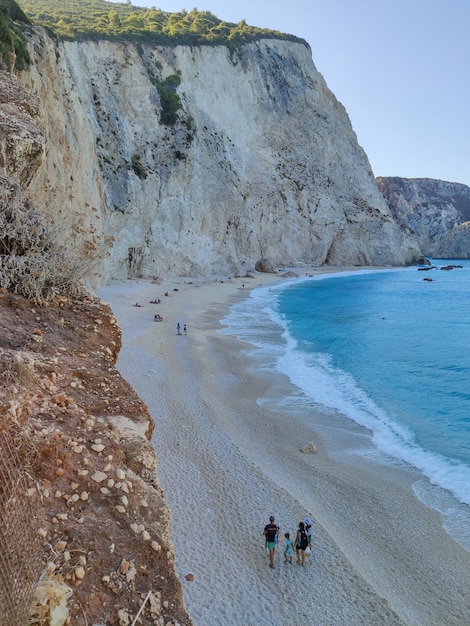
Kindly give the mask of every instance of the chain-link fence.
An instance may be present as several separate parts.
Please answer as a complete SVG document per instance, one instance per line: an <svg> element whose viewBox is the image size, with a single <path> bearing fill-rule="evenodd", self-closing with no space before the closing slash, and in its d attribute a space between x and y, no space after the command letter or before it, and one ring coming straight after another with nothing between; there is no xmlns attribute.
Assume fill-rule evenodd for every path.
<svg viewBox="0 0 470 626"><path fill-rule="evenodd" d="M35 590L43 568L40 553L40 545L36 527L35 512L36 507L27 493L28 485L25 474L26 442L14 427L0 429L0 626L25 626Z"/></svg>

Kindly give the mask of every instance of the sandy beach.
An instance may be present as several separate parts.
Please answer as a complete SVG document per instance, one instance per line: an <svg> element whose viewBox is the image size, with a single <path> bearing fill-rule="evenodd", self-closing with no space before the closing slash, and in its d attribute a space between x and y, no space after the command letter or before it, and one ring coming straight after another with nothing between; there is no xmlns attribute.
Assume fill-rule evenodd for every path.
<svg viewBox="0 0 470 626"><path fill-rule="evenodd" d="M153 441L158 457L158 475L171 511L171 532L178 575L183 585L186 607L196 626L286 626L369 625L468 626L470 622L470 554L445 534L439 514L423 505L413 494L412 485L423 478L415 469L381 463L371 446L369 458L352 453L357 444L368 445L365 431L348 423L342 416L318 408L314 416L319 428L292 413L288 415L275 400L292 392L289 381L277 373L261 369L250 351L250 346L216 330L229 307L255 287L283 279L276 275L258 274L254 278L210 279L176 279L157 284L146 281L118 282L101 289L97 295L110 304L123 332L123 344L117 367L148 406L156 424ZM282 543L276 550L274 569L270 569L262 531L272 513L283 532L295 533L298 522L308 516L313 520L313 552L304 567L284 563ZM311 454L300 452L307 442L313 442L317 451ZM177 323L188 325L187 335L175 332ZM153 321L156 313L162 315L164 322ZM149 303L158 296L161 304ZM185 579L192 572L194 580Z"/></svg>

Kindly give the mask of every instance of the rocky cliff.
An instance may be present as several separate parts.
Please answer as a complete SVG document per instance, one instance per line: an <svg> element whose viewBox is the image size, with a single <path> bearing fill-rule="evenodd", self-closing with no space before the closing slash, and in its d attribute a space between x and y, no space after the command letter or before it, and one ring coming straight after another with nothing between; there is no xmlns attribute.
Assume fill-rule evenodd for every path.
<svg viewBox="0 0 470 626"><path fill-rule="evenodd" d="M97 278L98 283L117 278L242 272L252 268L259 257L270 257L275 264L398 265L415 263L421 254L416 243L396 225L377 187L366 155L359 145L346 113L314 67L308 45L288 41L263 39L246 45L232 55L225 46L151 46L103 41L55 41L35 29L28 42L33 65L18 75L21 83L41 101L41 122L47 134L43 148L45 159L28 182L28 192L38 206L60 220L66 238L72 232L92 230L97 239L109 241ZM176 107L169 110L163 94L171 90Z"/></svg>
<svg viewBox="0 0 470 626"><path fill-rule="evenodd" d="M396 177L378 177L377 183L395 219L402 229L407 230L417 240L424 254L438 258L470 258L470 219L470 187L462 184L430 179L408 179Z"/></svg>
<svg viewBox="0 0 470 626"><path fill-rule="evenodd" d="M184 608L181 585L175 574L173 549L169 535L169 512L156 476L156 455L149 442L154 425L147 409L114 366L121 344L121 333L108 306L86 294L80 298L58 297L42 307L2 286L9 271L8 257L24 258L37 253L35 239L20 222L38 213L23 200L19 183L26 187L43 158L44 137L39 123L40 103L36 97L22 89L11 75L0 71L0 302L0 473L2 477L0 495L0 563L3 573L0 583L0 624L75 625L106 623L126 626L139 613L139 624L192 624Z"/></svg>
<svg viewBox="0 0 470 626"><path fill-rule="evenodd" d="M470 223L469 221L456 225L455 227L446 233L434 251L433 256L434 258L455 259L466 259L470 258Z"/></svg>

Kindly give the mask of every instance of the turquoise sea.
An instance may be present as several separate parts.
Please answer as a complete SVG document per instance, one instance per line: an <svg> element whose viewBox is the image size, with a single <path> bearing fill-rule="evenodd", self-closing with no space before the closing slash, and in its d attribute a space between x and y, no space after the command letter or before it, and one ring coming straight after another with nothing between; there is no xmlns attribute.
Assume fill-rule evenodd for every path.
<svg viewBox="0 0 470 626"><path fill-rule="evenodd" d="M356 271L281 281L273 285L253 290L245 301L236 304L222 323L224 327L221 332L234 335L252 344L254 356L261 356L267 369L271 368L287 376L297 391L291 402L298 402L305 409L320 405L339 412L348 419L366 428L369 437L384 462L409 464L417 468L424 478L415 485L416 496L442 514L444 528L466 548L470 546L470 261L434 261L430 259L435 269L420 271L416 268ZM449 265L463 266L447 271L440 268Z"/></svg>

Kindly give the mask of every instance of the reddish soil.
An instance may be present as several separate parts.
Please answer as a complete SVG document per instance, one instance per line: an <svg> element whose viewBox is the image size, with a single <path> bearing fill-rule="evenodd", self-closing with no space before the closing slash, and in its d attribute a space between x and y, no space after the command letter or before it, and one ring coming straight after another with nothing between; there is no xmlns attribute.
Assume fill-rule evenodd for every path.
<svg viewBox="0 0 470 626"><path fill-rule="evenodd" d="M94 298L80 300L58 299L52 306L39 307L17 295L0 292L0 428L3 433L13 432L28 485L25 501L32 509L33 536L40 539L38 545L25 546L23 538L16 542L12 538L7 548L15 563L15 550L39 551L42 578L70 588L67 623L76 626L103 625L129 626L147 597L146 603L137 623L147 625L192 624L183 606L181 586L174 572L173 551L168 532L169 513L155 474L156 457L148 441L154 427L146 407L114 367L121 343L120 331L109 308ZM47 603L34 609L35 624L47 625L54 602L51 598ZM8 517L8 509L1 516Z"/></svg>

